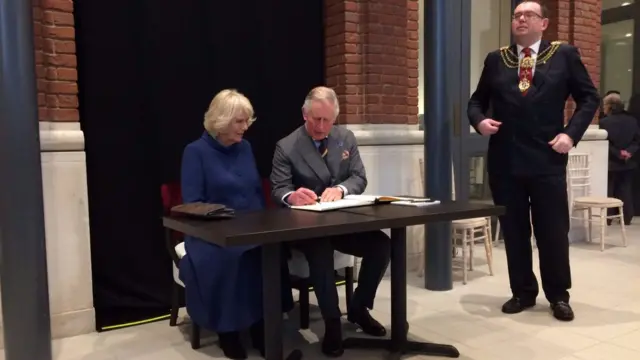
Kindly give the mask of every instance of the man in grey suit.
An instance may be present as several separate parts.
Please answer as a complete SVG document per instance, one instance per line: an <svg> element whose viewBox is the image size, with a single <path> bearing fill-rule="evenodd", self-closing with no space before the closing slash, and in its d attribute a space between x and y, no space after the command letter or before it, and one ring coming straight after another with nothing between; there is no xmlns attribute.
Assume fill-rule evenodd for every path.
<svg viewBox="0 0 640 360"><path fill-rule="evenodd" d="M277 143L274 156L271 176L272 194L275 201L287 206L311 205L318 201L329 202L342 199L346 194L363 194L367 184L365 169L360 157L354 134L349 130L333 126L339 112L339 104L335 91L326 87L316 87L307 95L302 110L305 124ZM359 285L348 308L348 320L360 326L364 333L375 336L384 336L387 332L382 325L370 316L368 309L372 309L377 289L389 263L390 249L389 238L381 231L369 232L295 242L292 247L302 252L309 263L310 279L315 291L325 324L325 332L321 350L327 355L335 357L343 354L340 312L333 265L333 250L363 258L358 280Z"/></svg>

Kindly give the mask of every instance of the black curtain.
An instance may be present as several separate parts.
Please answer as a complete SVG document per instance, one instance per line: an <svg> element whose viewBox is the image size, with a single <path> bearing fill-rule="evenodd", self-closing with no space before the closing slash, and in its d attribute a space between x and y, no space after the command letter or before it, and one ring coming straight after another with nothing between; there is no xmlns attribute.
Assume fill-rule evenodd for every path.
<svg viewBox="0 0 640 360"><path fill-rule="evenodd" d="M162 238L160 185L179 181L180 160L184 146L201 135L203 116L213 96L223 88L235 88L247 95L254 105L258 119L247 133L247 139L252 143L261 176L268 177L275 142L302 124L300 108L309 89L324 82L324 48L322 0L248 0L224 2L204 0L145 0L133 1L93 0L75 2L81 121L86 143L94 298L98 329L166 315L170 306L171 263Z"/></svg>

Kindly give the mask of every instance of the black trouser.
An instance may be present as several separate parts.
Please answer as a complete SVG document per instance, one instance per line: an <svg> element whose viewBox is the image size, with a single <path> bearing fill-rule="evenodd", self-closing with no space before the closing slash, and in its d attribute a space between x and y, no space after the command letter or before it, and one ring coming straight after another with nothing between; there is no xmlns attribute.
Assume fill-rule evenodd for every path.
<svg viewBox="0 0 640 360"><path fill-rule="evenodd" d="M608 173L608 196L622 200L624 204L623 207L623 215L625 224L629 225L634 215L633 198L632 184L633 180L633 169L628 170L610 171ZM608 215L614 215L618 213L618 209L616 208L608 209Z"/></svg>
<svg viewBox="0 0 640 360"><path fill-rule="evenodd" d="M362 258L361 268L358 277L358 286L353 295L352 303L348 304L349 309L363 307L372 309L377 289L389 263L390 253L390 239L386 234L380 231L335 236L322 239L313 239L293 242L292 247L304 254L309 264L310 280L313 286L323 318L328 319L340 318L339 300L335 282L334 265L333 259L335 250L347 254Z"/></svg>
<svg viewBox="0 0 640 360"><path fill-rule="evenodd" d="M538 250L542 285L546 298L552 303L560 301L569 302L569 294L567 290L571 288L571 277L569 259L569 246L568 235L570 224L566 179L564 174L527 177L520 177L502 174L490 175L490 186L495 204L507 207L505 215L500 217L506 249L511 290L514 296L523 299L532 300L536 298L539 292L538 283L532 268L532 254L530 213Z"/></svg>

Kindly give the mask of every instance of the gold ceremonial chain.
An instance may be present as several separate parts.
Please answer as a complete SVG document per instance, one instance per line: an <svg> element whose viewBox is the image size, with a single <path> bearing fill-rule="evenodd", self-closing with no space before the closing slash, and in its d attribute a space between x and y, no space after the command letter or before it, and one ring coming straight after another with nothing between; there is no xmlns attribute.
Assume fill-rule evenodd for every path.
<svg viewBox="0 0 640 360"><path fill-rule="evenodd" d="M508 46L499 48L500 54L504 64L509 68L517 68L519 64L519 56L512 51ZM560 46L565 42L559 41L553 41L550 46L538 54L537 59L536 57L535 65L539 65L544 64L554 55ZM533 58L523 59L523 63L522 66L528 68L533 68Z"/></svg>

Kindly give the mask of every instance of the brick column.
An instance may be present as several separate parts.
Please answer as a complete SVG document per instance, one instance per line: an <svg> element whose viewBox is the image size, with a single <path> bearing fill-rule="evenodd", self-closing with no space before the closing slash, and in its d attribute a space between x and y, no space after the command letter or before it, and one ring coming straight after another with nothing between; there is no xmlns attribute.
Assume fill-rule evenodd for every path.
<svg viewBox="0 0 640 360"><path fill-rule="evenodd" d="M341 104L341 115L337 122L341 124L416 124L418 111L418 0L325 0L325 16L326 84L335 89L339 96Z"/></svg>
<svg viewBox="0 0 640 360"><path fill-rule="evenodd" d="M40 121L79 122L78 103L77 70L73 8L73 0L33 0L34 35L38 94L39 116Z"/></svg>
<svg viewBox="0 0 640 360"><path fill-rule="evenodd" d="M549 10L550 25L544 36L549 40L560 40L569 42L578 48L586 67L589 72L596 87L599 89L601 57L600 51L601 37L601 16L602 0L551 0L546 3ZM565 111L565 117L568 118L573 112L575 108L575 104L571 99L567 104ZM593 122L597 122L597 118Z"/></svg>

